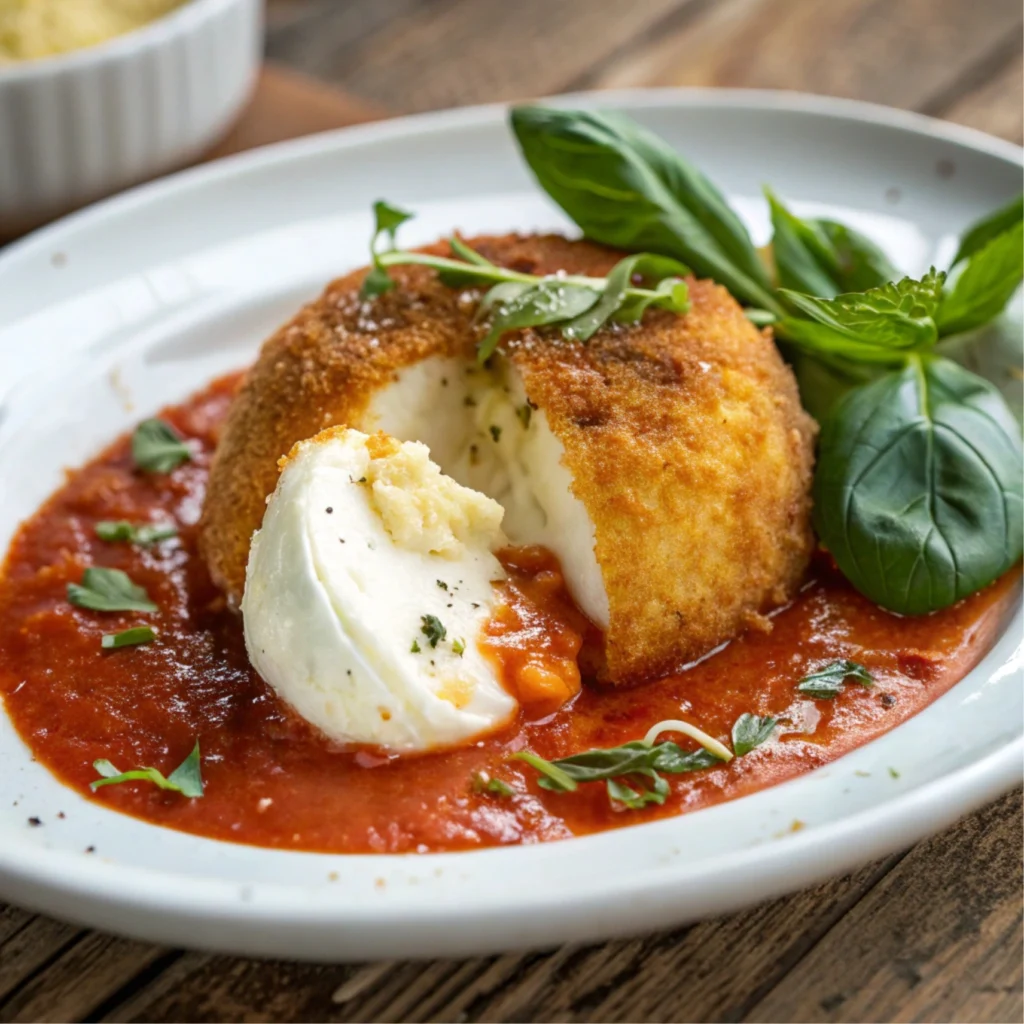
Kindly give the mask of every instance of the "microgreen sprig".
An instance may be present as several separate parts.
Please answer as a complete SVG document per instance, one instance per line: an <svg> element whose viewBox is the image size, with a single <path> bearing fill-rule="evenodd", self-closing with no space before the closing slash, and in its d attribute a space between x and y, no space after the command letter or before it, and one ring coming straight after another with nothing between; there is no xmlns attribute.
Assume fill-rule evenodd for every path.
<svg viewBox="0 0 1024 1024"><path fill-rule="evenodd" d="M493 263L456 236L448 240L454 256L449 257L397 249L378 251L381 236L389 236L393 247L396 228L412 216L379 200L374 206L376 228L371 245L374 265L365 279L361 293L364 298L374 297L395 287L386 270L397 265L419 265L435 269L443 283L452 287L489 286L478 307L478 320L490 319L490 329L478 346L478 361L483 364L496 350L505 334L521 328L547 326L557 328L566 340L585 342L609 322L630 323L638 322L648 308L662 308L682 315L689 310L688 288L682 279L690 270L677 260L648 253L634 253L620 260L605 278L561 273L543 276L513 270Z"/></svg>

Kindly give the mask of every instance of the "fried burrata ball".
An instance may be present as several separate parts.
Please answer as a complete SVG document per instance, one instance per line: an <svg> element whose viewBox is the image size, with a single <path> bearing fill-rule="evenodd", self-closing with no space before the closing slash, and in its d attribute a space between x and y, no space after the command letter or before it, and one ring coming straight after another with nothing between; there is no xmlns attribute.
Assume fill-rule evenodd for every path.
<svg viewBox="0 0 1024 1024"><path fill-rule="evenodd" d="M367 300L358 295L365 269L338 280L267 341L234 400L213 462L202 524L201 544L213 578L235 604L242 598L250 541L277 481L278 461L294 444L331 425L345 425L427 443L442 471L498 500L505 508L504 528L512 543L544 544L558 556L576 603L602 631L601 649L589 653L588 667L603 681L630 684L675 670L752 626L767 628L765 614L793 596L812 550L809 497L815 426L800 406L796 384L767 331L757 331L725 289L707 280L688 280L692 308L684 315L649 309L639 325L607 325L585 344L565 342L555 328L526 329L504 337L503 352L482 370L475 364L475 347L485 328L473 320L482 290L448 288L428 267L392 267L395 290ZM478 237L469 244L497 264L535 274L568 273L604 276L623 254L594 244L551 236ZM424 250L449 256L446 242Z"/></svg>

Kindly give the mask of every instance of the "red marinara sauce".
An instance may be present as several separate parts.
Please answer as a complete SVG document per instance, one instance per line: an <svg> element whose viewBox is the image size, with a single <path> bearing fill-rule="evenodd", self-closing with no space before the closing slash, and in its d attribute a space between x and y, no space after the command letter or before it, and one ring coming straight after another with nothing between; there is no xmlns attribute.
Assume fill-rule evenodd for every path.
<svg viewBox="0 0 1024 1024"><path fill-rule="evenodd" d="M1017 590L1017 571L951 609L922 618L898 618L860 597L820 558L795 601L773 617L771 633L751 632L681 674L630 690L583 687L578 696L544 719L526 715L510 728L464 749L400 759L340 751L286 708L247 663L240 622L211 583L195 544L209 461L238 378L224 378L164 415L195 446L196 457L166 477L133 471L128 439L123 437L88 465L69 474L67 482L21 529L11 547L0 584L0 687L8 714L35 756L64 782L89 797L95 759L107 758L122 770L149 764L169 773L200 739L205 796L194 801L141 782L104 787L90 798L154 823L215 838L280 848L353 853L453 850L558 839L672 815L741 796L822 765L898 725L949 689L987 650L1011 613ZM614 810L602 785L585 785L569 795L541 790L534 770L508 756L526 747L549 759L641 738L660 719L683 717L723 739L743 712L779 717L784 725L779 739L725 765L671 777L668 802L638 811ZM579 629L551 561L531 549L508 554L510 601L518 591L563 616L564 628L547 651L555 659L574 655ZM65 591L92 564L124 569L161 608L157 614L99 613L72 607ZM867 665L879 683L870 690L851 683L834 701L806 699L794 689L799 678L838 657ZM103 542L94 535L96 521L117 520L174 522L180 535L150 548ZM144 621L159 630L156 643L103 652L100 637ZM472 791L475 771L503 779L520 792L510 798ZM502 644L500 622L485 643Z"/></svg>

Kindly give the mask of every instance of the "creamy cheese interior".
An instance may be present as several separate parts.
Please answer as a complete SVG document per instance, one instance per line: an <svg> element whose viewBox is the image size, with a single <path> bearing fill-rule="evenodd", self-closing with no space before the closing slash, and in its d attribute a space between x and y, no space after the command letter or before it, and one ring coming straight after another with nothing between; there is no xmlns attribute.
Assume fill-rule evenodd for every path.
<svg viewBox="0 0 1024 1024"><path fill-rule="evenodd" d="M518 707L475 642L497 599L492 582L505 576L493 552L507 542L501 528L502 508L496 501L443 475L423 445L336 427L299 444L287 460L251 548L242 608L247 648L254 667L298 713L339 743L377 745L399 753L427 750L461 743L502 726Z"/></svg>
<svg viewBox="0 0 1024 1024"><path fill-rule="evenodd" d="M499 356L493 360L494 369L481 369L462 360L433 357L403 370L392 384L377 392L360 426L367 430L382 430L402 440L419 440L429 447L432 459L453 479L496 500L505 510L503 528L512 544L542 544L558 557L574 600L591 621L603 629L608 627L609 605L595 551L595 529L583 504L572 492L572 476L563 463L564 447L551 431L543 410L531 407L517 371Z"/></svg>

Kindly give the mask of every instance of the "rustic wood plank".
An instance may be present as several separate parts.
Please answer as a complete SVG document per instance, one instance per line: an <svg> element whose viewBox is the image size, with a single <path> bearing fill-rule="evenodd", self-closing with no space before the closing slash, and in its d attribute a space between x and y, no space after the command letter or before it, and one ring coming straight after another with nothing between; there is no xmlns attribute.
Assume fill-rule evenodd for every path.
<svg viewBox="0 0 1024 1024"><path fill-rule="evenodd" d="M158 946L123 939L97 932L89 932L82 935L64 949L43 969L28 977L12 995L0 1002L0 1020L7 1022L45 1022L83 1019L97 1006L170 951ZM36 918L37 922L48 923L45 918Z"/></svg>
<svg viewBox="0 0 1024 1024"><path fill-rule="evenodd" d="M421 962L405 962L341 967L272 963L194 954L181 959L151 984L108 1009L104 1019L161 1021L218 1019L359 1021L486 1020L604 1020L608 1021L736 1018L776 981L900 859L895 856L847 877L743 913L668 933L592 946L566 946L552 952Z"/></svg>
<svg viewBox="0 0 1024 1024"><path fill-rule="evenodd" d="M782 0L720 0L697 20L638 49L628 51L595 72L590 84L601 87L645 85L703 85L795 89L874 101L914 109L925 107L930 100L1006 46L1007 39L1019 38L1022 14L1019 0L986 0L983 13L975 5L956 0Z"/></svg>
<svg viewBox="0 0 1024 1024"><path fill-rule="evenodd" d="M26 915L27 919L0 944L0 999L6 998L48 963L52 961L82 933L81 929L42 916ZM23 912L15 911L15 917Z"/></svg>
<svg viewBox="0 0 1024 1024"><path fill-rule="evenodd" d="M752 1021L834 1021L893 1020L1020 1021L1024 1015L1024 936L1021 929L1021 897L1024 875L1021 859L1022 837L1021 793L1019 789L962 822L957 828L920 845L854 907L799 964L745 1018Z"/></svg>
<svg viewBox="0 0 1024 1024"><path fill-rule="evenodd" d="M269 51L275 59L286 59L387 108L404 112L511 99L563 90L634 38L643 35L694 0L636 0L626 5L617 0L588 0L585 9L578 4L543 0L434 0L414 6L405 16L390 19L353 47L343 40L332 53L327 39L349 16L344 4L321 27L323 39L310 39L302 33L286 47L273 41Z"/></svg>

